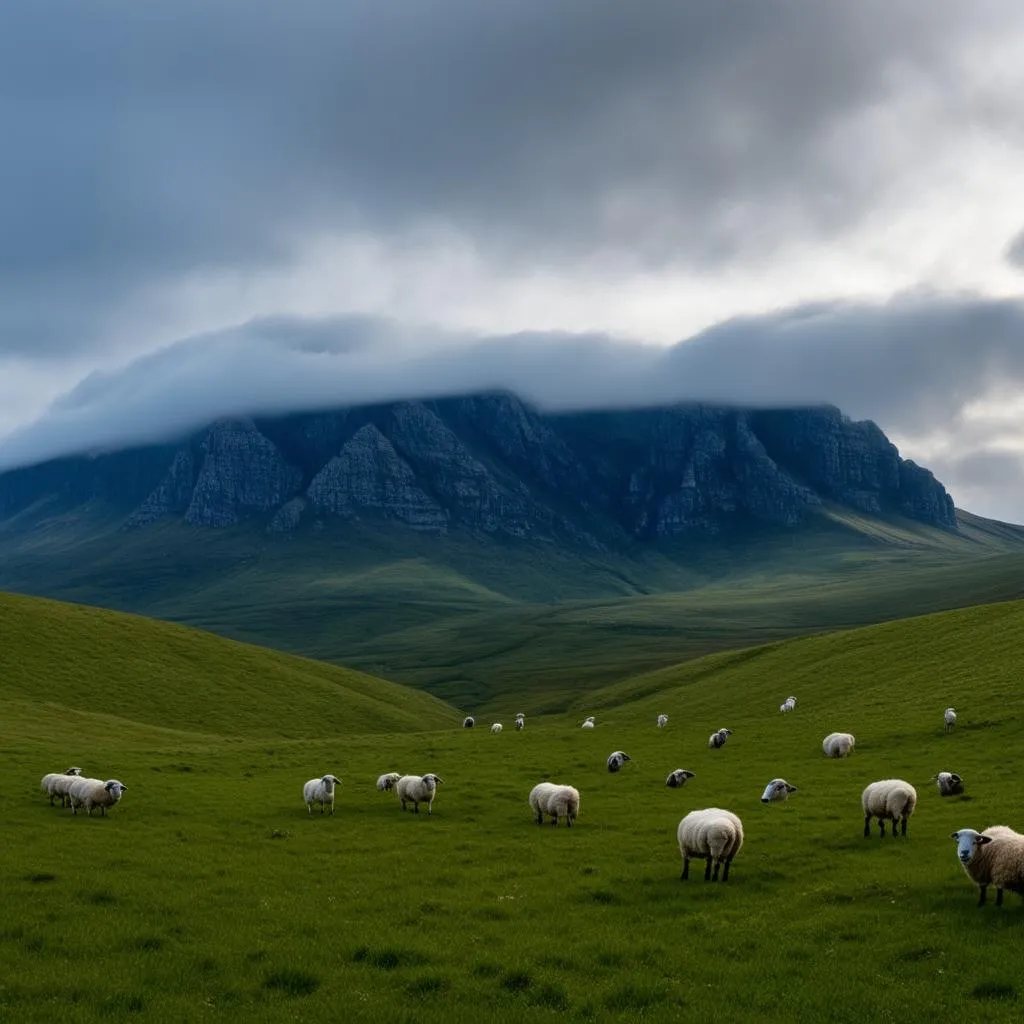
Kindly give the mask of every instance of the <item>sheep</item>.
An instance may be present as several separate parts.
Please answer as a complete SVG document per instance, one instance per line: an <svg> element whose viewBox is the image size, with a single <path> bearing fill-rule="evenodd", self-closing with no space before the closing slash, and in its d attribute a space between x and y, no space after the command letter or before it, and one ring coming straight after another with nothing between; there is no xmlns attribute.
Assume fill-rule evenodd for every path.
<svg viewBox="0 0 1024 1024"><path fill-rule="evenodd" d="M670 773L666 779L666 786L670 788L680 788L686 783L687 779L695 777L695 773L684 769L676 769Z"/></svg>
<svg viewBox="0 0 1024 1024"><path fill-rule="evenodd" d="M659 729L663 728L667 725L668 721L668 714L658 714L656 722Z"/></svg>
<svg viewBox="0 0 1024 1024"><path fill-rule="evenodd" d="M491 733L496 735L501 733L503 728L501 723L495 722L497 723L493 723L490 729Z"/></svg>
<svg viewBox="0 0 1024 1024"><path fill-rule="evenodd" d="M630 756L623 751L615 751L607 758L607 768L610 773L615 773L619 771L626 762L631 760Z"/></svg>
<svg viewBox="0 0 1024 1024"><path fill-rule="evenodd" d="M722 747L727 740L728 736L732 734L732 729L722 728L711 734L708 743L709 748L714 749L718 749Z"/></svg>
<svg viewBox="0 0 1024 1024"><path fill-rule="evenodd" d="M1004 888L1024 895L1024 836L1006 826L992 826L979 833L973 829L964 829L951 833L951 838L957 841L958 859L968 876L979 888L978 906L985 905L988 885L995 884L997 888L996 906L1002 906Z"/></svg>
<svg viewBox="0 0 1024 1024"><path fill-rule="evenodd" d="M885 836L885 820L892 819L892 833L895 838L897 831L897 824L902 820L901 829L903 837L907 835L907 823L916 806L917 796L915 788L906 781L898 779L884 779L869 784L862 793L862 807L865 815L864 834L866 838L870 837L870 825L872 816L878 818L881 838Z"/></svg>
<svg viewBox="0 0 1024 1024"><path fill-rule="evenodd" d="M520 713L516 713L515 718L517 720L525 720L525 713L519 712Z"/></svg>
<svg viewBox="0 0 1024 1024"><path fill-rule="evenodd" d="M797 791L797 787L793 786L781 778L775 778L768 783L761 797L761 802L766 803L783 802L787 800L790 793Z"/></svg>
<svg viewBox="0 0 1024 1024"><path fill-rule="evenodd" d="M102 816L105 816L105 808L117 804L127 787L117 779L104 780L76 776L67 791L73 814L77 814L77 807L84 806L89 816L93 807L100 807Z"/></svg>
<svg viewBox="0 0 1024 1024"><path fill-rule="evenodd" d="M791 704L791 707L795 707L797 703L797 698L791 695L787 697L785 703Z"/></svg>
<svg viewBox="0 0 1024 1024"><path fill-rule="evenodd" d="M428 814L432 814L432 804L435 796L437 784L443 783L442 779L435 774L429 773L423 776L408 775L400 777L395 785L395 789L401 803L402 811L406 810L406 802L413 803L413 811L418 814L419 804L424 801L428 806Z"/></svg>
<svg viewBox="0 0 1024 1024"><path fill-rule="evenodd" d="M516 731L522 731L525 727L525 718L521 717L517 717L514 723L514 727Z"/></svg>
<svg viewBox="0 0 1024 1024"><path fill-rule="evenodd" d="M948 732L952 730L957 720L957 716L954 707L947 707L944 712L945 731Z"/></svg>
<svg viewBox="0 0 1024 1024"><path fill-rule="evenodd" d="M678 843L683 860L683 867L680 880L688 880L690 857L704 857L706 862L705 880L718 881L720 866L724 866L721 881L727 881L731 863L743 844L743 828L740 819L732 812L718 808L708 808L692 811L681 820L677 832ZM712 874L712 862L715 868Z"/></svg>
<svg viewBox="0 0 1024 1024"><path fill-rule="evenodd" d="M62 808L67 806L67 793L73 778L82 776L82 768L73 765L63 773L48 773L41 779L40 788L49 795L49 800L51 807L55 796L60 796Z"/></svg>
<svg viewBox="0 0 1024 1024"><path fill-rule="evenodd" d="M560 817L564 817L568 828L572 826L579 813L580 794L574 787L546 782L539 784L532 789L528 799L531 808L536 815L537 824L541 826L545 814L552 816L552 826L557 826Z"/></svg>
<svg viewBox="0 0 1024 1024"><path fill-rule="evenodd" d="M471 716L467 716L463 719L462 728L473 728L475 725L475 719Z"/></svg>
<svg viewBox="0 0 1024 1024"><path fill-rule="evenodd" d="M392 790L401 776L399 772L384 773L377 779L376 787L378 791L385 792Z"/></svg>
<svg viewBox="0 0 1024 1024"><path fill-rule="evenodd" d="M845 758L853 751L855 744L855 738L852 734L835 732L826 736L822 743L822 748L826 756L833 758Z"/></svg>
<svg viewBox="0 0 1024 1024"><path fill-rule="evenodd" d="M314 803L320 802L322 815L326 806L330 806L330 813L334 815L335 793L335 788L342 781L332 774L327 774L319 778L312 779L305 783L303 789L303 798L310 816L312 812L311 808Z"/></svg>
<svg viewBox="0 0 1024 1024"><path fill-rule="evenodd" d="M593 717L589 717L582 722L581 728L586 729L591 729L595 728L595 721Z"/></svg>
<svg viewBox="0 0 1024 1024"><path fill-rule="evenodd" d="M796 698L791 696L786 698L786 699L780 706L780 711L785 713L795 709L796 703Z"/></svg>
<svg viewBox="0 0 1024 1024"><path fill-rule="evenodd" d="M946 771L942 771L932 778L936 783L941 796L961 795L964 791L964 785L962 777L955 773Z"/></svg>

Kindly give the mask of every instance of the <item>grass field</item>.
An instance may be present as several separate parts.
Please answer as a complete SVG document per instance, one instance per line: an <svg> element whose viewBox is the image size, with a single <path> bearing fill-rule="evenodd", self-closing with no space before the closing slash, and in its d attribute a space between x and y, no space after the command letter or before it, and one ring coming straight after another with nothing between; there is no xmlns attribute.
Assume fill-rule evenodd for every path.
<svg viewBox="0 0 1024 1024"><path fill-rule="evenodd" d="M713 1021L1018 1020L1024 995L1020 964L1024 908L1013 894L1002 909L975 907L976 893L956 863L950 831L1000 822L1023 828L1024 697L1019 682L1024 603L1000 604L723 654L632 677L579 698L571 713L530 718L524 733L458 729L455 714L425 697L355 676L162 625L48 603L0 597L0 811L5 841L0 866L0 1019L22 1022L119 1020L234 1021L708 1020ZM675 827L686 810L727 806L743 817L747 838L726 885L680 880ZM128 784L124 799L107 817L84 818L48 805L37 780L72 763ZM895 774L915 783L921 797L906 840L863 839L859 795L864 783ZM577 829L537 827L525 802L530 786L547 777L577 785L583 796ZM377 774L391 769L443 776L433 816L402 814L392 796L373 789ZM343 778L335 817L308 817L300 796L303 781L329 770ZM857 735L857 751L845 762L824 759L820 739L835 728ZM425 701L415 713L438 715L424 732L391 722L399 697ZM968 783L965 797L942 800L927 779L941 768L959 771ZM764 783L779 774L800 788L784 806L760 805ZM698 773L681 791L664 788L664 776L678 766ZM617 776L605 772L605 757L619 747L634 758ZM708 751L707 735L722 724L735 730L725 749ZM941 710L950 703L961 713L955 732L944 735ZM315 697L331 677L336 718ZM781 716L777 705L791 692L800 699L795 713ZM596 730L577 728L584 712L597 715ZM670 714L668 729L654 728L658 712ZM265 685L238 699L261 674Z"/></svg>

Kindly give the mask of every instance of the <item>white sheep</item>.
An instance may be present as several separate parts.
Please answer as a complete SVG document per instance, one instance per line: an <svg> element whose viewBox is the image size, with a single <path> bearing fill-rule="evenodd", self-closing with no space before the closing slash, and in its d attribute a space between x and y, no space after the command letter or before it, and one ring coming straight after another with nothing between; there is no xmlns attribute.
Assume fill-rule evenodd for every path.
<svg viewBox="0 0 1024 1024"><path fill-rule="evenodd" d="M797 791L797 787L793 786L781 778L775 778L768 783L763 792L761 798L761 803L766 803L783 802L787 800L790 793Z"/></svg>
<svg viewBox="0 0 1024 1024"><path fill-rule="evenodd" d="M49 795L49 802L52 807L55 796L60 796L62 807L67 806L67 793L73 779L82 775L82 768L73 765L63 773L48 773L41 779L40 788Z"/></svg>
<svg viewBox="0 0 1024 1024"><path fill-rule="evenodd" d="M714 749L718 749L722 747L727 740L728 736L732 734L732 729L722 728L711 734L708 743L709 748Z"/></svg>
<svg viewBox="0 0 1024 1024"><path fill-rule="evenodd" d="M525 713L519 712L520 713L516 713L515 718L517 720L525 720Z"/></svg>
<svg viewBox="0 0 1024 1024"><path fill-rule="evenodd" d="M964 791L964 785L962 777L955 773L946 771L942 771L932 778L936 783L941 796L961 795Z"/></svg>
<svg viewBox="0 0 1024 1024"><path fill-rule="evenodd" d="M303 799L311 816L313 803L320 803L321 809L323 815L326 806L330 806L330 813L334 815L335 793L335 788L342 781L332 774L327 774L321 777L312 779L303 784Z"/></svg>
<svg viewBox="0 0 1024 1024"><path fill-rule="evenodd" d="M529 794L529 804L536 816L538 825L543 824L544 814L551 816L553 826L557 826L559 818L565 817L567 827L571 827L578 816L580 803L580 794L573 786L543 782L534 787Z"/></svg>
<svg viewBox="0 0 1024 1024"><path fill-rule="evenodd" d="M493 723L490 729L491 733L496 735L501 733L503 728L501 723L495 722L497 723Z"/></svg>
<svg viewBox="0 0 1024 1024"><path fill-rule="evenodd" d="M593 717L589 717L584 720L580 728L587 729L591 729L595 728L595 721Z"/></svg>
<svg viewBox="0 0 1024 1024"><path fill-rule="evenodd" d="M902 822L901 828L902 836L906 836L908 819L916 807L917 795L915 788L909 783L900 779L884 779L869 784L862 793L862 806L865 817L864 837L870 837L870 825L872 816L878 819L881 837L885 836L885 820L892 820L892 836L897 836L897 825Z"/></svg>
<svg viewBox="0 0 1024 1024"><path fill-rule="evenodd" d="M669 719L667 714L659 714L657 717L657 728L664 728L667 724Z"/></svg>
<svg viewBox="0 0 1024 1024"><path fill-rule="evenodd" d="M517 717L514 723L514 727L516 731L522 731L525 727L525 717Z"/></svg>
<svg viewBox="0 0 1024 1024"><path fill-rule="evenodd" d="M471 716L466 716L463 720L462 724L463 728L471 728L475 726L475 719Z"/></svg>
<svg viewBox="0 0 1024 1024"><path fill-rule="evenodd" d="M401 776L399 772L383 773L377 780L376 785L377 791L386 792L392 790Z"/></svg>
<svg viewBox="0 0 1024 1024"><path fill-rule="evenodd" d="M631 760L630 756L623 751L615 751L607 758L607 768L610 773L615 773L619 771L625 763Z"/></svg>
<svg viewBox="0 0 1024 1024"><path fill-rule="evenodd" d="M791 696L786 698L786 699L780 706L780 711L785 713L794 710L796 705L796 698Z"/></svg>
<svg viewBox="0 0 1024 1024"><path fill-rule="evenodd" d="M119 801L127 787L117 779L105 780L81 777L75 777L68 789L68 796L73 813L77 815L77 807L84 806L90 817L92 808L99 806L104 817L106 807L111 807Z"/></svg>
<svg viewBox="0 0 1024 1024"><path fill-rule="evenodd" d="M957 715L955 709L952 707L947 707L944 712L945 731L947 732L952 730L957 720Z"/></svg>
<svg viewBox="0 0 1024 1024"><path fill-rule="evenodd" d="M436 785L444 782L437 774L429 773L423 776L406 775L401 777L395 785L395 789L401 803L402 811L406 810L406 802L412 803L414 813L418 813L419 803L428 803L428 814L432 814L432 805L436 792Z"/></svg>
<svg viewBox="0 0 1024 1024"><path fill-rule="evenodd" d="M685 784L688 779L695 777L695 773L684 769L676 769L670 773L666 779L666 786L670 788L680 788Z"/></svg>
<svg viewBox="0 0 1024 1024"><path fill-rule="evenodd" d="M729 811L718 808L707 808L690 812L680 822L677 832L678 842L683 861L681 880L688 880L690 858L702 857L706 860L705 880L718 881L719 867L724 866L721 881L727 881L731 863L743 844L744 837L742 824L738 816Z"/></svg>
<svg viewBox="0 0 1024 1024"><path fill-rule="evenodd" d="M957 843L958 859L967 874L979 887L978 907L985 904L988 884L995 884L997 888L996 905L1002 906L1004 888L1024 895L1024 836L1006 826L992 826L979 833L973 829L962 829L950 835Z"/></svg>
<svg viewBox="0 0 1024 1024"><path fill-rule="evenodd" d="M791 695L787 697L785 703L791 704L791 707L795 707L797 703L797 698Z"/></svg>
<svg viewBox="0 0 1024 1024"><path fill-rule="evenodd" d="M826 736L822 743L822 748L826 756L833 758L845 758L853 751L855 744L855 738L851 733L833 732Z"/></svg>

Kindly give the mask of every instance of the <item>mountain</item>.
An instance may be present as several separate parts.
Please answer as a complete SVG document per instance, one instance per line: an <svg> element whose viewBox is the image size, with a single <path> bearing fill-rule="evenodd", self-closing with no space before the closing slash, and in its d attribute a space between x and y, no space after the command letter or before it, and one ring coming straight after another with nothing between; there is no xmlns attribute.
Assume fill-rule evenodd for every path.
<svg viewBox="0 0 1024 1024"><path fill-rule="evenodd" d="M601 550L674 538L717 536L760 525L797 527L829 503L871 515L894 515L952 531L958 527L952 499L929 471L903 459L875 423L852 421L833 407L757 410L688 405L622 412L545 415L505 393L426 402L408 402L279 418L221 420L179 443L57 461L0 475L0 519L34 527L55 513L91 505L119 517L126 532L176 520L196 527L221 528L251 521L276 534L331 522L390 521L413 531L442 536L457 530Z"/></svg>

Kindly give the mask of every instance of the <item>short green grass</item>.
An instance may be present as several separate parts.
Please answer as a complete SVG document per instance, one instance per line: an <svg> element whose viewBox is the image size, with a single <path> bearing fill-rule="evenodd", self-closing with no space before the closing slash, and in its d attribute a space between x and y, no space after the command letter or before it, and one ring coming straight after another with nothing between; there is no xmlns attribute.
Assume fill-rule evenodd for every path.
<svg viewBox="0 0 1024 1024"><path fill-rule="evenodd" d="M7 660L0 675L0 804L5 855L0 859L0 1019L15 1021L240 1021L709 1020L713 1021L1018 1020L1024 1003L1020 958L1024 905L1012 894L1003 909L975 907L976 893L955 862L951 830L1001 822L1023 828L1024 696L1018 683L1024 604L1014 602L721 655L625 681L583 699L572 714L530 718L523 733L445 727L428 731L333 729L312 712L304 739L272 734L260 691L239 707L232 729L192 720L187 690L175 691L182 716L143 717L136 706L81 712L73 681L101 668L113 677L146 639L91 649L96 621L47 605L48 632L34 633L30 617L1 636L0 652L16 639L24 656L53 642L53 614L66 613L65 644L79 628L83 653L69 651L65 697L50 697L52 660ZM711 805L729 806L746 822L746 841L727 884L680 882L675 827L686 810ZM73 762L98 775L120 777L130 789L107 817L73 817L38 792L39 777ZM863 839L859 794L866 782L894 774L916 783L921 797L906 840ZM545 778L571 782L582 792L581 818L574 830L535 826L525 800L530 787ZM434 816L402 814L393 796L375 791L376 775L391 769L443 776ZM301 783L328 770L343 777L335 816L306 815ZM845 762L824 759L819 740L834 728L856 733L857 751ZM941 768L962 772L966 796L943 801L927 779ZM759 804L763 784L777 774L801 788L784 806ZM676 766L698 773L683 790L668 790L663 777ZM618 747L634 758L617 776L606 773L604 758ZM722 751L707 750L707 735L722 724L736 730ZM161 686L141 673L134 677L141 707ZM961 714L955 732L943 734L941 710L952 702ZM191 672L211 682L204 658L217 653L197 646ZM800 699L795 713L781 715L777 705L791 692ZM577 728L585 710L598 716L593 732ZM671 715L665 731L653 725L661 710ZM296 684L293 703L309 698Z"/></svg>

